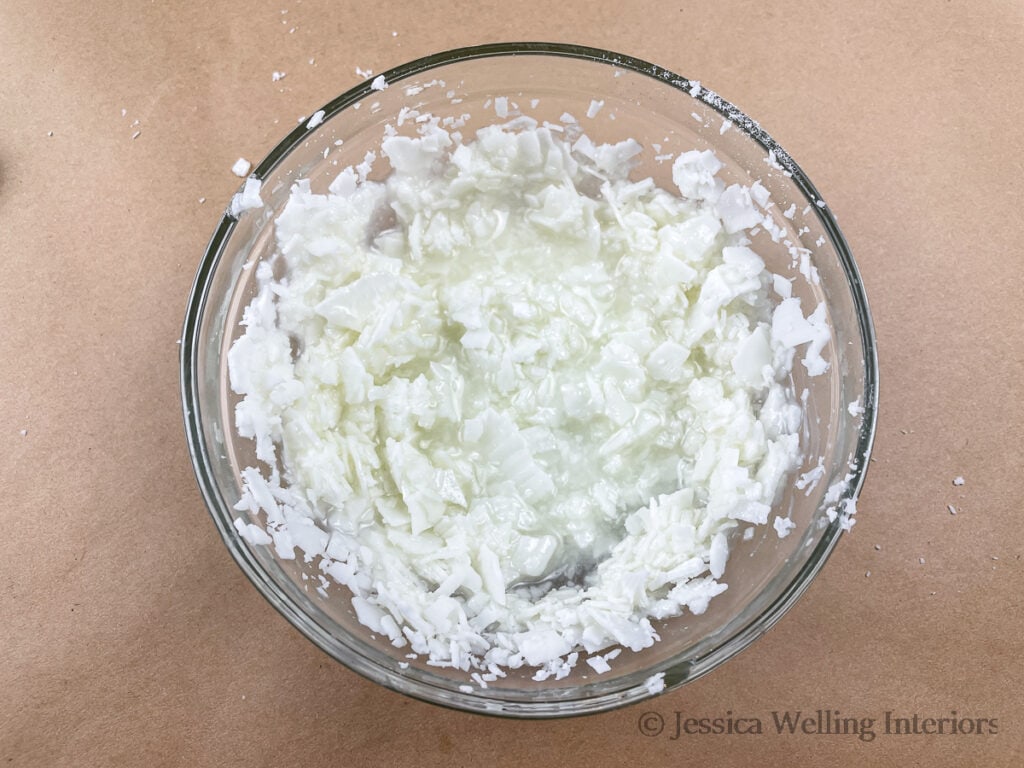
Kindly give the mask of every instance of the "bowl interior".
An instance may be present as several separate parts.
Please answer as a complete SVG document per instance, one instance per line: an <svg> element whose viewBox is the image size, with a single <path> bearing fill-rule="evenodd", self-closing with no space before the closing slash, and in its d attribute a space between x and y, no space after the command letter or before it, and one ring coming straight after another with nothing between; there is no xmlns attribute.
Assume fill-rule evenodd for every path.
<svg viewBox="0 0 1024 768"><path fill-rule="evenodd" d="M830 520L826 491L836 483L846 482L839 501L854 497L861 483L873 433L876 390L874 349L870 319L855 265L831 215L802 173L760 128L733 107L698 85L646 63L604 52L563 46L521 45L467 49L419 61L384 74L389 87L375 91L366 83L325 106L323 124L309 130L302 124L255 169L265 207L223 219L197 275L183 339L183 393L188 434L199 480L214 520L235 558L264 595L296 626L328 653L365 676L413 696L470 710L528 716L547 716L599 711L650 695L643 681L661 671L668 686L694 679L733 655L770 627L799 595L827 557L841 532L839 520ZM277 558L272 547L251 547L232 527L244 468L257 465L252 442L238 438L233 421L237 397L228 386L227 351L241 333L241 313L255 293L255 264L274 255L274 217L283 209L293 182L308 178L314 191L324 192L337 173L379 150L386 126L414 135L415 112L453 119L466 139L482 126L524 115L564 127L572 117L596 143L634 138L645 147L634 178L649 178L672 190L671 157L692 149L713 149L724 166L720 174L727 184L761 182L771 193L774 220L786 233L780 243L760 231L752 244L771 271L791 279L806 312L823 301L833 336L821 355L831 364L826 374L809 378L802 364L794 363L793 387L806 402L800 475L821 464L825 474L815 485L801 490L789 482L775 508L790 515L797 529L781 539L769 523L745 541L742 526L734 529L725 581L729 586L701 616L687 614L658 624L661 641L640 654L624 651L600 677L582 661L566 679L534 682L526 668L469 695L458 688L470 681L465 672L429 666L358 623L344 587L325 583L316 564ZM377 161L372 177L386 174L387 162ZM849 412L851 402L863 406L863 413Z"/></svg>

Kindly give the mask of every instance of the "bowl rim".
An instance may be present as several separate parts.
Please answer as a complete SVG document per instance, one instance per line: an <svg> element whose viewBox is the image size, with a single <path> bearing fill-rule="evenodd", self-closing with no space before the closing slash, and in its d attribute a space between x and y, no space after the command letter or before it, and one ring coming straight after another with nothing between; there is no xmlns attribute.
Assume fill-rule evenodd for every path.
<svg viewBox="0 0 1024 768"><path fill-rule="evenodd" d="M206 247L189 294L180 345L180 391L187 444L195 476L208 511L226 547L245 576L281 615L324 652L355 672L383 686L427 702L464 711L523 718L554 718L603 712L643 700L653 695L642 682L626 689L591 697L544 699L526 702L457 692L394 673L361 656L339 655L329 632L308 618L301 608L269 578L231 523L231 506L219 495L206 446L200 407L200 384L198 378L199 333L214 273L238 220L226 210ZM784 149L755 121L734 105L694 81L642 59L594 47L552 42L504 42L456 48L425 56L387 70L381 74L389 85L442 66L494 57L535 56L573 58L622 68L655 79L702 100L774 157L811 204L837 255L853 299L864 363L863 413L845 498L857 499L865 478L876 431L878 404L878 358L874 325L860 273L847 242L829 208L807 176ZM702 677L746 648L775 625L798 600L827 561L844 531L840 519L830 522L814 549L775 599L725 641L700 658L681 663L670 659L642 673L648 675L665 672L665 691ZM317 129L305 120L283 138L249 174L262 180ZM322 107L323 122L375 93L373 77L337 96Z"/></svg>

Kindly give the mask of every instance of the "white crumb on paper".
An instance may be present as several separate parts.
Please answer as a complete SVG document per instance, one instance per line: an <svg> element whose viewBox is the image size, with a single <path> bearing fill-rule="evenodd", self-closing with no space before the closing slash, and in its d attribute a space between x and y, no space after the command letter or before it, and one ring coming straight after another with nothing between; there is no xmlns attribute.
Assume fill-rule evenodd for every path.
<svg viewBox="0 0 1024 768"><path fill-rule="evenodd" d="M241 178L245 178L249 173L252 167L250 162L244 158L240 157L234 164L231 169L235 175Z"/></svg>
<svg viewBox="0 0 1024 768"><path fill-rule="evenodd" d="M965 480L963 476L957 476L952 482L954 486L962 486L965 484Z"/></svg>
<svg viewBox="0 0 1024 768"><path fill-rule="evenodd" d="M599 113L605 102L602 100L591 100L590 104L586 113L587 118L593 119Z"/></svg>
<svg viewBox="0 0 1024 768"><path fill-rule="evenodd" d="M277 82L285 78L287 73L283 71L272 71L272 81Z"/></svg>
<svg viewBox="0 0 1024 768"><path fill-rule="evenodd" d="M384 76L385 75L379 75L371 82L371 89L375 91L381 91L387 88L388 84Z"/></svg>

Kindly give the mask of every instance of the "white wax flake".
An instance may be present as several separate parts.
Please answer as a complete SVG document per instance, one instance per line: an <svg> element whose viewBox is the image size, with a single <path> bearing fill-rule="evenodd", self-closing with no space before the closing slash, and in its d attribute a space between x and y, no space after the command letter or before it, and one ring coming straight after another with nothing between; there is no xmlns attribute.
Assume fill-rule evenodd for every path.
<svg viewBox="0 0 1024 768"><path fill-rule="evenodd" d="M286 77L286 72L282 71L272 71L272 81L277 82L281 80Z"/></svg>
<svg viewBox="0 0 1024 768"><path fill-rule="evenodd" d="M23 437L27 436L29 430L25 429L20 429L19 434Z"/></svg>
<svg viewBox="0 0 1024 768"><path fill-rule="evenodd" d="M795 203L790 205L790 207L783 212L783 216L788 219L792 220L795 217L796 207Z"/></svg>
<svg viewBox="0 0 1024 768"><path fill-rule="evenodd" d="M357 66L355 69L355 73L362 78L367 79L373 76L373 71L369 69L363 69Z"/></svg>
<svg viewBox="0 0 1024 768"><path fill-rule="evenodd" d="M720 135L724 135L727 131L731 129L734 123L729 119L723 118L721 126L719 131Z"/></svg>
<svg viewBox="0 0 1024 768"><path fill-rule="evenodd" d="M743 533L742 537L743 541L749 541L753 539L755 534L755 530L752 526L746 528Z"/></svg>
<svg viewBox="0 0 1024 768"><path fill-rule="evenodd" d="M610 671L611 667L603 656L591 656L586 659L586 663L599 675Z"/></svg>
<svg viewBox="0 0 1024 768"><path fill-rule="evenodd" d="M244 158L240 157L234 164L231 169L232 173L241 178L245 178L249 173L252 167L250 162Z"/></svg>
<svg viewBox="0 0 1024 768"><path fill-rule="evenodd" d="M725 533L719 532L713 536L709 550L709 571L713 579L719 579L724 573L729 552L727 540Z"/></svg>
<svg viewBox="0 0 1024 768"><path fill-rule="evenodd" d="M948 506L947 504L947 509L950 514L955 516L957 514L957 510L954 505L950 504Z"/></svg>
<svg viewBox="0 0 1024 768"><path fill-rule="evenodd" d="M958 476L953 479L952 484L955 486L962 486L965 484L965 480L963 476Z"/></svg>
<svg viewBox="0 0 1024 768"><path fill-rule="evenodd" d="M595 118L602 108L605 102L602 100L591 100L585 116L590 119Z"/></svg>
<svg viewBox="0 0 1024 768"><path fill-rule="evenodd" d="M138 138L141 134L141 130L137 130L131 135L131 139L134 140Z"/></svg>
<svg viewBox="0 0 1024 768"><path fill-rule="evenodd" d="M262 182L258 179L254 177L248 177L241 192L235 194L232 199L229 208L229 214L237 218L242 213L246 211L261 208L264 204L261 195Z"/></svg>
<svg viewBox="0 0 1024 768"><path fill-rule="evenodd" d="M51 130L47 131L47 137L52 137L54 134L55 133Z"/></svg>
<svg viewBox="0 0 1024 768"><path fill-rule="evenodd" d="M123 108L121 110L121 115L122 117L126 117L127 113L127 110Z"/></svg>
<svg viewBox="0 0 1024 768"><path fill-rule="evenodd" d="M919 564L925 564L925 562L926 562L924 557L919 557L918 560Z"/></svg>
<svg viewBox="0 0 1024 768"><path fill-rule="evenodd" d="M776 516L774 520L773 524L779 539L785 539L796 526L789 517L784 518Z"/></svg>
<svg viewBox="0 0 1024 768"><path fill-rule="evenodd" d="M493 104L495 113L498 117L503 119L507 117L509 113L509 105L508 98L503 96L495 98Z"/></svg>
<svg viewBox="0 0 1024 768"><path fill-rule="evenodd" d="M199 204L204 204L206 201L206 197L199 197L198 200Z"/></svg>
<svg viewBox="0 0 1024 768"><path fill-rule="evenodd" d="M788 347L794 347L808 343L802 362L810 376L818 376L827 371L829 364L820 354L831 338L831 333L827 320L825 303L820 303L814 311L805 318L802 313L800 298L786 298L775 309L772 321L772 339Z"/></svg>
<svg viewBox="0 0 1024 768"><path fill-rule="evenodd" d="M849 403L847 410L850 415L854 417L862 416L866 411L859 398Z"/></svg>
<svg viewBox="0 0 1024 768"><path fill-rule="evenodd" d="M773 290L781 297L785 299L792 297L792 281L778 274L772 274L772 280Z"/></svg>
<svg viewBox="0 0 1024 768"><path fill-rule="evenodd" d="M816 247L820 247L825 244L826 240L824 236L819 236L815 241L815 245Z"/></svg>
<svg viewBox="0 0 1024 768"><path fill-rule="evenodd" d="M846 499L842 504L842 513L840 517L841 528L845 531L850 531L856 522L855 516L857 512L856 503L856 499Z"/></svg>
<svg viewBox="0 0 1024 768"><path fill-rule="evenodd" d="M644 685L651 696L655 695L662 692L665 688L664 680L665 676L665 672L659 672L649 677L645 680Z"/></svg>
<svg viewBox="0 0 1024 768"><path fill-rule="evenodd" d="M568 112L563 112L559 119L561 123L570 124L576 123L578 122L572 114Z"/></svg>
<svg viewBox="0 0 1024 768"><path fill-rule="evenodd" d="M699 123L703 124L703 117L699 113L695 112L691 112L690 117L695 121Z"/></svg>
<svg viewBox="0 0 1024 768"><path fill-rule="evenodd" d="M306 124L307 131L315 128L323 123L325 116L325 110L318 110L311 116Z"/></svg>
<svg viewBox="0 0 1024 768"><path fill-rule="evenodd" d="M699 97L701 90L701 86L700 81L692 81L688 92L691 96L695 98Z"/></svg>
<svg viewBox="0 0 1024 768"><path fill-rule="evenodd" d="M379 75L375 77L371 84L371 89L375 91L382 91L388 87L388 84L384 76L385 75Z"/></svg>
<svg viewBox="0 0 1024 768"><path fill-rule="evenodd" d="M272 542L271 537L261 528L255 524L247 523L240 518L236 518L233 523L236 530L242 537L246 541L252 545L266 545Z"/></svg>

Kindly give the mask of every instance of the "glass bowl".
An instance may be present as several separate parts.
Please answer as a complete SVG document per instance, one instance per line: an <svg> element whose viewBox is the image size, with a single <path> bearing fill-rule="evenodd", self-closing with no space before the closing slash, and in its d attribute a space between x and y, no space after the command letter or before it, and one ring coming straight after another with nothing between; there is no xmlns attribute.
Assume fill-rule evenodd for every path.
<svg viewBox="0 0 1024 768"><path fill-rule="evenodd" d="M771 627L800 596L836 546L844 528L841 510L856 497L864 477L876 424L877 364L872 323L857 266L827 205L795 163L753 120L700 84L643 61L602 50L558 44L520 43L465 48L427 57L383 73L384 83L368 81L340 96L294 130L255 168L263 207L224 215L202 258L188 304L181 345L181 384L187 438L198 482L217 529L239 566L265 598L291 623L328 654L368 679L419 699L475 712L534 718L595 713L647 698L662 688L649 682L657 674L667 690L698 678L741 651ZM360 163L367 152L379 149L385 125L394 122L404 106L465 120L464 136L484 125L509 119L494 108L500 96L514 109L556 123L566 112L584 121L587 134L597 142L634 138L645 147L635 174L671 189L671 167L663 155L712 148L724 166L720 174L726 183L760 181L770 192L786 242L755 236L753 245L771 271L794 279L794 292L808 307L824 302L832 337L821 354L831 363L826 374L808 378L803 365L793 364L793 389L806 399L801 449L805 458L794 478L820 464L825 474L809 488L788 483L774 511L787 512L797 528L781 539L771 525L761 526L753 538L733 537L725 580L729 586L702 615L685 614L656 624L661 640L639 654L625 650L606 673L597 675L582 661L568 677L537 682L527 668L467 693L467 673L413 659L359 623L341 586L321 594L316 563L276 557L274 547L250 545L236 530L235 521L256 522L234 508L241 494L241 470L256 463L252 441L238 438L234 422L235 395L228 384L227 352L241 332L241 313L255 293L255 264L274 254L274 222L296 180L308 179L314 191L323 191L341 168ZM819 280L801 279L813 267Z"/></svg>

